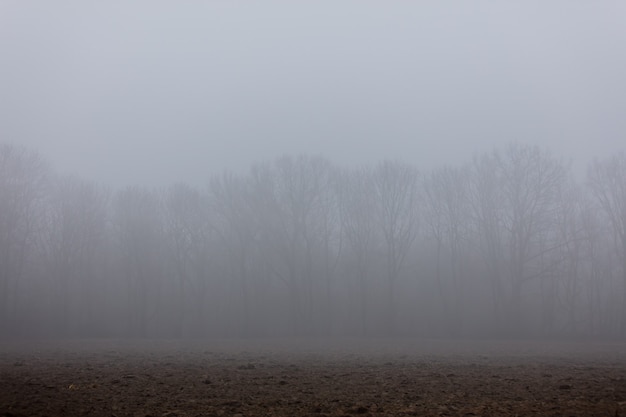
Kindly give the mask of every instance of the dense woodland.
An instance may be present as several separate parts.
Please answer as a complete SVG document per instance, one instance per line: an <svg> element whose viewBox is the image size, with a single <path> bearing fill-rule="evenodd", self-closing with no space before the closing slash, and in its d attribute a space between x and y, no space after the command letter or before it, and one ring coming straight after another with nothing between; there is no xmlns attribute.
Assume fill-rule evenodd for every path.
<svg viewBox="0 0 626 417"><path fill-rule="evenodd" d="M158 189L136 186L115 190L79 178L58 176L36 151L9 144L0 145L0 334L4 337L56 336L65 337L145 337L400 336L437 337L567 337L626 338L626 156L621 153L590 164L586 178L577 180L565 162L540 148L516 144L469 158L465 166L443 166L427 173L401 161L386 161L356 169L344 169L317 155L286 156L253 166L246 175L227 173L214 176L203 188L180 184Z"/></svg>

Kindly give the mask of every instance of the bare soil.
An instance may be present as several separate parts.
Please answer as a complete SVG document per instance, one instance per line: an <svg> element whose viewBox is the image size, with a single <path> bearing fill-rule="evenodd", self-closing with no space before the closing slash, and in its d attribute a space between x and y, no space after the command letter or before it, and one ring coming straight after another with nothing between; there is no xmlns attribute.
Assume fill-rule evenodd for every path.
<svg viewBox="0 0 626 417"><path fill-rule="evenodd" d="M145 340L123 341L91 340L87 341L40 341L0 342L0 416L243 416L620 416L626 416L626 345L619 343L474 342L406 340L355 340L333 341L287 340L225 341L205 340L192 342Z"/></svg>

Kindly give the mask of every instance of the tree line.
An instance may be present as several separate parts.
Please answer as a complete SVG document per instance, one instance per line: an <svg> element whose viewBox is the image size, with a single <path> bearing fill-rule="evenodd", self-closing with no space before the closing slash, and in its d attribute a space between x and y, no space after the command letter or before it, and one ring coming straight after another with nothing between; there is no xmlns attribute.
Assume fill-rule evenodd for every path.
<svg viewBox="0 0 626 417"><path fill-rule="evenodd" d="M430 337L584 337L623 338L626 334L626 157L621 153L590 163L586 179L577 181L566 163L541 148L516 143L469 158L464 166L444 166L425 173L402 161L387 161L352 169L338 167L322 156L285 156L253 166L247 174L220 173L201 188L180 183L163 188L127 187L115 190L74 176L58 176L36 151L10 144L0 144L0 336L127 337L415 336Z"/></svg>

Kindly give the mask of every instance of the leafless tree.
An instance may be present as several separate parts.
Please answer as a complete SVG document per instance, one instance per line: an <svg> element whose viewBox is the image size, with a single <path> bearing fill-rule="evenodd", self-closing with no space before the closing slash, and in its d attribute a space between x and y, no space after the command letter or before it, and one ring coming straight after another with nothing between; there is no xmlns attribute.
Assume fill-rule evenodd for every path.
<svg viewBox="0 0 626 417"><path fill-rule="evenodd" d="M127 187L116 194L113 203L113 221L115 226L119 260L120 273L124 280L126 287L127 306L129 331L141 336L149 335L149 322L155 317L161 296L160 292L163 281L164 269L163 262L166 261L163 248L165 240L161 201L157 193L149 189L138 187Z"/></svg>
<svg viewBox="0 0 626 417"><path fill-rule="evenodd" d="M352 171L344 171L341 176L340 186L338 190L342 232L345 238L347 248L353 253L356 259L354 268L358 285L361 333L364 335L368 333L368 292L368 271L371 260L371 256L377 244L376 240L379 236L376 229L377 223L375 197L372 191L373 173L368 167Z"/></svg>
<svg viewBox="0 0 626 417"><path fill-rule="evenodd" d="M418 173L412 166L396 161L383 161L374 168L372 190L375 198L377 213L377 223L384 239L386 258L386 298L385 303L387 311L386 316L386 332L395 332L396 311L395 298L395 287L408 254L416 237L418 228Z"/></svg>
<svg viewBox="0 0 626 417"><path fill-rule="evenodd" d="M505 239L503 225L504 209L501 203L502 197L501 179L497 172L497 163L496 156L492 154L484 154L473 159L470 192L470 200L472 207L472 213L478 237L477 242L486 265L486 276L489 283L490 292L493 308L493 316L497 331L501 331L504 325L503 316L507 304L505 298L504 267L505 263L504 244Z"/></svg>
<svg viewBox="0 0 626 417"><path fill-rule="evenodd" d="M272 165L264 165L255 167L252 172L252 181L257 217L260 224L259 235L259 243L262 255L266 259L273 274L285 284L289 293L290 317L293 332L310 331L314 323L314 315L321 311L318 307L321 290L316 284L314 267L316 258L320 253L320 247L325 247L324 238L318 234L326 228L318 223L324 215L327 193L331 188L332 168L330 162L323 158L302 155L298 157L285 156L280 158Z"/></svg>
<svg viewBox="0 0 626 417"><path fill-rule="evenodd" d="M555 332L554 326L559 318L561 308L563 311L563 331L569 334L577 334L582 323L584 282L588 277L588 270L589 260L586 256L585 247L590 244L589 235L585 235L584 217L588 214L589 204L580 187L570 177L560 191L556 208L557 212L554 233L554 240L557 244L555 250L546 255L543 261L551 267L541 283L542 313L542 326L545 334Z"/></svg>
<svg viewBox="0 0 626 417"><path fill-rule="evenodd" d="M243 335L250 335L253 331L252 305L257 299L259 294L254 294L255 283L253 281L263 277L253 274L252 265L258 237L258 224L255 220L255 209L250 187L250 182L245 178L236 176L230 173L225 173L220 176L214 177L210 182L210 205L214 214L213 228L219 237L220 244L225 247L228 259L228 275L236 286L242 311L242 315L240 329Z"/></svg>
<svg viewBox="0 0 626 417"><path fill-rule="evenodd" d="M613 241L613 246L620 263L622 282L622 292L620 329L621 335L626 335L626 157L624 153L619 153L603 161L595 161L590 167L588 174L588 181L593 195L606 216L611 226Z"/></svg>
<svg viewBox="0 0 626 417"><path fill-rule="evenodd" d="M542 277L545 272L541 259L549 251L554 250L559 243L549 240L556 221L558 197L567 177L567 169L549 154L536 147L511 144L502 153L495 151L475 160L474 166L473 207L483 244L491 279L496 315L501 313L503 299L507 304L508 322L509 328L513 331L521 325L523 289L526 284L535 279ZM505 275L508 294L503 294L503 277Z"/></svg>
<svg viewBox="0 0 626 417"><path fill-rule="evenodd" d="M94 184L72 177L57 178L51 187L48 209L48 232L45 241L50 264L48 279L54 284L53 290L60 313L60 331L65 334L69 329L71 318L68 313L73 309L75 314L78 308L83 314L76 314L80 326L85 325L93 319L93 306L96 296L94 289L95 281L99 278L98 269L103 266L97 261L102 255L107 223L109 193L104 189Z"/></svg>
<svg viewBox="0 0 626 417"><path fill-rule="evenodd" d="M46 193L49 170L44 160L35 152L22 147L6 144L0 144L0 331L9 329L15 319L18 303L19 283L39 232L42 225L43 201Z"/></svg>
<svg viewBox="0 0 626 417"><path fill-rule="evenodd" d="M462 274L462 252L464 243L468 241L470 220L469 183L469 172L463 168L444 167L433 171L426 179L424 183L425 197L425 219L429 226L429 234L434 239L436 246L436 280L445 314L448 320L451 333L456 333L462 328L464 284ZM446 281L442 269L446 269L448 273ZM444 263L442 252L447 254Z"/></svg>
<svg viewBox="0 0 626 417"><path fill-rule="evenodd" d="M188 330L201 335L207 301L207 294L209 287L209 272L211 259L210 252L210 226L209 205L207 196L192 187L182 184L175 184L166 190L164 198L165 232L169 246L174 274L176 283L169 283L176 286L172 289L173 294L169 297L172 304L172 313L174 317L174 332L179 335L183 335ZM187 318L188 312L192 316ZM191 319L191 323L186 322Z"/></svg>

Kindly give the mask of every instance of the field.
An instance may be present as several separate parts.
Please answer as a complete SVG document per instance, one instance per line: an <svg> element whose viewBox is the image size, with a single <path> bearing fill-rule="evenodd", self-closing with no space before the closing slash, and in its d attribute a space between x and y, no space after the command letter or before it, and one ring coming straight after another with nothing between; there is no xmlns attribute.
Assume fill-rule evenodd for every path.
<svg viewBox="0 0 626 417"><path fill-rule="evenodd" d="M626 416L626 345L619 343L538 342L398 340L355 340L329 341L311 340L197 341L189 342L152 340L90 341L40 341L0 342L0 416L138 416L142 417L207 416L528 416Z"/></svg>

